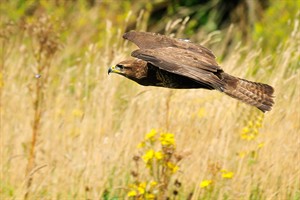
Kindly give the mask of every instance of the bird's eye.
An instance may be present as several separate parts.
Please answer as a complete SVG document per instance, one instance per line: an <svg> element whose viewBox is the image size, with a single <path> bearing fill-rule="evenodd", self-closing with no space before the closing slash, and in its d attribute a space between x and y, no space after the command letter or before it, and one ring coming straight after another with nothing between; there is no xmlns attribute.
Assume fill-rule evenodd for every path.
<svg viewBox="0 0 300 200"><path fill-rule="evenodd" d="M120 70L121 70L125 67L124 66L119 64L115 66L117 67L116 68Z"/></svg>

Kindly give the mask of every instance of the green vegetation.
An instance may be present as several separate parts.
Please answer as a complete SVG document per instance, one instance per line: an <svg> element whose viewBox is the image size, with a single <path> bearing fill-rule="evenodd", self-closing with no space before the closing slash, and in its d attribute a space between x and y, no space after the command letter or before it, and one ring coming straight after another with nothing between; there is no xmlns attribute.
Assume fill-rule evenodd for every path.
<svg viewBox="0 0 300 200"><path fill-rule="evenodd" d="M298 107L300 94L300 40L299 1L270 1L268 5L258 1L236 1L237 5L219 12L216 8L224 4L223 0L205 1L173 1L155 1L148 3L132 0L118 2L85 0L66 1L56 0L5 0L0 3L0 172L0 199L162 199L241 199L258 200L263 199L300 200L300 157L299 150L300 112ZM275 105L273 110L263 115L260 111L216 92L201 90L172 90L161 88L143 87L119 76L107 75L107 68L128 57L135 47L122 39L122 34L129 29L155 31L185 38L189 38L210 48L214 51L222 68L233 75L270 84L275 88ZM246 2L256 2L255 6L248 9ZM246 21L252 12L256 17ZM225 14L232 10L230 17Z"/></svg>

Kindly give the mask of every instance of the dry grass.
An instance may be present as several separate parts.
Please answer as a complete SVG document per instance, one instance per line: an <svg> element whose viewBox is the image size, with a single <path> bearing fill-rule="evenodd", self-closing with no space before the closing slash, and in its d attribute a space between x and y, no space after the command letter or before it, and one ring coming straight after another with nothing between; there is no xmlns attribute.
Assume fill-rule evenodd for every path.
<svg viewBox="0 0 300 200"><path fill-rule="evenodd" d="M132 158L137 151L136 146L150 129L155 128L174 133L177 143L177 149L186 155L181 164L177 177L181 182L182 199L193 192L193 199L204 198L208 191L204 188L200 189L199 184L202 180L214 179L215 199L296 199L300 199L300 140L299 136L300 126L300 118L298 105L300 101L300 82L299 61L300 51L299 20L291 25L296 27L288 40L280 46L273 55L267 56L261 54L259 45L252 47L238 45L221 64L225 71L237 76L267 83L274 86L276 99L274 109L265 115L262 125L254 139L250 141L241 139L242 131L250 121L256 122L259 111L215 91L195 90L173 90L150 87L143 87L116 75L107 76L107 67L127 57L133 47L122 43L120 35L122 30L112 33L109 23L100 43L85 35L84 31L70 33L62 49L53 58L48 76L48 82L44 90L45 97L40 129L36 146L35 166L30 173L34 178L30 189L31 199L100 199L104 192L110 192L110 198L117 197L124 198L126 193L122 188L126 187L133 164ZM3 82L1 86L1 160L0 199L21 199L27 191L26 182L29 177L25 175L30 145L34 112L32 87L34 83L37 64L34 58L31 40L23 32L12 34L5 47L9 52L2 67ZM220 167L234 172L234 177L229 180L223 180L214 172ZM258 69L255 75L251 75L254 69Z"/></svg>

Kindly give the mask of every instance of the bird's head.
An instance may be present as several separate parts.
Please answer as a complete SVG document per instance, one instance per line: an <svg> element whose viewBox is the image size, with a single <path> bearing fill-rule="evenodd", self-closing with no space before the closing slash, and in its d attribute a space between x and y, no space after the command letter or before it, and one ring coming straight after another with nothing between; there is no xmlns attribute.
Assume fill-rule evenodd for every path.
<svg viewBox="0 0 300 200"><path fill-rule="evenodd" d="M132 59L130 60L126 60L121 62L116 65L109 68L108 70L108 74L113 73L119 74L128 78L132 80L136 81L143 78L147 76L147 62L144 61L139 59Z"/></svg>

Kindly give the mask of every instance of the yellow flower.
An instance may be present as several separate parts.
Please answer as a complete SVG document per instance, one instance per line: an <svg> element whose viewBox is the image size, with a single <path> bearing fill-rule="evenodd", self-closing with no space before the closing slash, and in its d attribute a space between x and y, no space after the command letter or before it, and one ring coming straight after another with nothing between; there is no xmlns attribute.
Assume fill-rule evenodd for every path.
<svg viewBox="0 0 300 200"><path fill-rule="evenodd" d="M222 178L227 179L232 179L234 175L234 173L230 171L228 171L224 169L221 170L222 174Z"/></svg>
<svg viewBox="0 0 300 200"><path fill-rule="evenodd" d="M139 194L143 195L145 192L146 187L146 183L145 182L141 182L138 187L137 189L138 189Z"/></svg>
<svg viewBox="0 0 300 200"><path fill-rule="evenodd" d="M234 174L233 172L225 172L227 173L223 173L222 176L224 178L229 179L233 178Z"/></svg>
<svg viewBox="0 0 300 200"><path fill-rule="evenodd" d="M157 132L155 129L153 129L148 133L146 134L145 139L146 140L154 141L156 139L154 137L156 136Z"/></svg>
<svg viewBox="0 0 300 200"><path fill-rule="evenodd" d="M253 140L257 137L256 136L255 134L251 134L249 135L248 136L248 140Z"/></svg>
<svg viewBox="0 0 300 200"><path fill-rule="evenodd" d="M242 130L242 134L246 134L250 132L250 131L248 127L244 127Z"/></svg>
<svg viewBox="0 0 300 200"><path fill-rule="evenodd" d="M179 167L175 164L171 162L169 162L168 161L167 166L172 172L172 173L176 173L179 169Z"/></svg>
<svg viewBox="0 0 300 200"><path fill-rule="evenodd" d="M257 119L260 123L261 121L262 123L264 115L260 115L262 116L258 116Z"/></svg>
<svg viewBox="0 0 300 200"><path fill-rule="evenodd" d="M151 181L150 184L151 189L152 188L156 186L158 183L155 181Z"/></svg>
<svg viewBox="0 0 300 200"><path fill-rule="evenodd" d="M135 197L139 195L144 195L146 191L146 182L142 182L138 184L130 184L129 186L131 189L127 194L128 197Z"/></svg>
<svg viewBox="0 0 300 200"><path fill-rule="evenodd" d="M251 133L252 134L248 134L242 133L241 135L241 139L250 141L255 139L256 137L257 136Z"/></svg>
<svg viewBox="0 0 300 200"><path fill-rule="evenodd" d="M145 163L147 163L151 160L153 159L155 153L156 152L152 149L148 150L142 157L142 159L143 159Z"/></svg>
<svg viewBox="0 0 300 200"><path fill-rule="evenodd" d="M203 180L200 184L200 188L205 188L212 184L212 180Z"/></svg>
<svg viewBox="0 0 300 200"><path fill-rule="evenodd" d="M246 140L247 140L247 134L242 133L240 136L241 136L241 139Z"/></svg>
<svg viewBox="0 0 300 200"><path fill-rule="evenodd" d="M134 190L132 190L128 192L127 195L129 197L133 197L137 196L137 192Z"/></svg>
<svg viewBox="0 0 300 200"><path fill-rule="evenodd" d="M174 134L168 133L162 133L160 136L159 140L160 140L162 145L165 146L174 146L175 144Z"/></svg>
<svg viewBox="0 0 300 200"><path fill-rule="evenodd" d="M159 151L157 152L155 152L154 156L157 160L161 160L163 157L163 153Z"/></svg>
<svg viewBox="0 0 300 200"><path fill-rule="evenodd" d="M262 126L261 122L257 121L255 124L257 128L263 127Z"/></svg>
<svg viewBox="0 0 300 200"><path fill-rule="evenodd" d="M251 128L253 127L253 122L251 121L248 122L248 127Z"/></svg>
<svg viewBox="0 0 300 200"><path fill-rule="evenodd" d="M265 146L265 143L263 142L258 144L258 148L261 148Z"/></svg>
<svg viewBox="0 0 300 200"><path fill-rule="evenodd" d="M145 195L145 199L148 200L149 199L150 200L155 199L155 195L150 193L148 193Z"/></svg>
<svg viewBox="0 0 300 200"><path fill-rule="evenodd" d="M142 142L138 144L137 147L137 148L141 148L145 147L145 142Z"/></svg>
<svg viewBox="0 0 300 200"><path fill-rule="evenodd" d="M247 154L247 152L243 151L241 152L239 152L238 155L240 158L244 158Z"/></svg>

